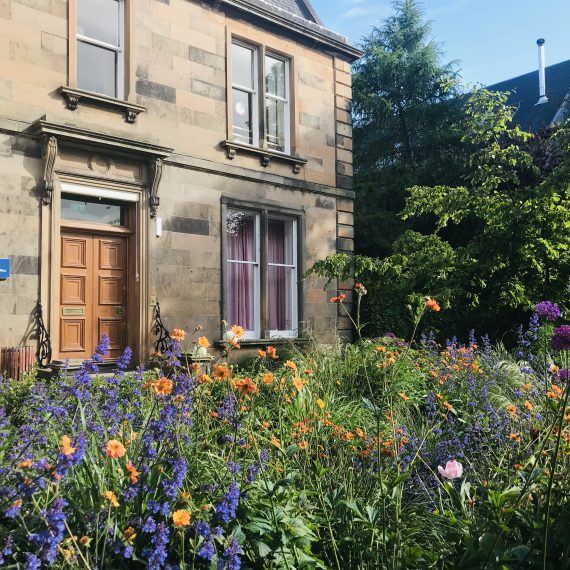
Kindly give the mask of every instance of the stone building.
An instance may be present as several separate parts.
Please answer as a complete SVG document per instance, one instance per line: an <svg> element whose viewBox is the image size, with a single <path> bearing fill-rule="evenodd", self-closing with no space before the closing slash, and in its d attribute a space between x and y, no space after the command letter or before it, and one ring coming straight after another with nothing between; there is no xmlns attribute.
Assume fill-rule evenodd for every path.
<svg viewBox="0 0 570 570"><path fill-rule="evenodd" d="M39 321L49 336L54 362L88 357L103 333L111 337L111 358L116 358L127 343L135 349L135 359L147 360L156 340L152 329L158 301L164 326L191 329L200 324L211 341L222 338L222 319L245 326L247 343L254 346L302 337L307 331L324 340L348 325L327 298L337 291L325 291L322 279L301 277L314 261L335 252L353 250L353 215L350 63L361 55L345 38L325 28L306 0L0 0L0 258L10 259L10 277L0 281L0 346L20 346L36 342Z"/></svg>

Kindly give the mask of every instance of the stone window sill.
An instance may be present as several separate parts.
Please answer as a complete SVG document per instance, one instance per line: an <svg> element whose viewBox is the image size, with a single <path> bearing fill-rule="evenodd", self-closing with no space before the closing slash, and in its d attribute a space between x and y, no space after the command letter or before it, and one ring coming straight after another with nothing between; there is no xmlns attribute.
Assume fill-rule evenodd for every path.
<svg viewBox="0 0 570 570"><path fill-rule="evenodd" d="M62 86L59 90L65 99L69 110L76 110L81 100L93 105L110 108L123 112L126 123L135 123L138 115L147 109L143 106L126 101L87 91L66 86Z"/></svg>
<svg viewBox="0 0 570 570"><path fill-rule="evenodd" d="M228 159L233 160L237 153L249 154L260 157L261 165L265 167L269 166L272 160L288 163L291 165L293 173L298 174L303 166L307 163L307 160L294 156L278 152L226 140L221 143L226 149Z"/></svg>

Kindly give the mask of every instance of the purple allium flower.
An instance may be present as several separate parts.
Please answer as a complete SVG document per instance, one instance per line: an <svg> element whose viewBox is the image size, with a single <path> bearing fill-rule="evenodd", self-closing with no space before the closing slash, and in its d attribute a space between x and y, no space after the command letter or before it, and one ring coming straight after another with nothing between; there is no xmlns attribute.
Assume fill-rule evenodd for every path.
<svg viewBox="0 0 570 570"><path fill-rule="evenodd" d="M566 369L560 369L558 373L559 379L562 381L568 381L570 378L570 370Z"/></svg>
<svg viewBox="0 0 570 570"><path fill-rule="evenodd" d="M561 311L558 305L550 301L544 301L537 304L534 309L537 315L545 320L550 321L555 321L561 317Z"/></svg>
<svg viewBox="0 0 570 570"><path fill-rule="evenodd" d="M552 341L552 346L553 350L559 351L564 350L570 350L570 325L562 325L554 330Z"/></svg>

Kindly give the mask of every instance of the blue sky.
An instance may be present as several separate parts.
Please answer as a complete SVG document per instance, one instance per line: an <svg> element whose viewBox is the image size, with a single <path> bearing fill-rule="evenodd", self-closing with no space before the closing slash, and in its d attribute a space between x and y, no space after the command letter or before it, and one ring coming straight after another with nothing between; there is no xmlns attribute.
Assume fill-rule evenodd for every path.
<svg viewBox="0 0 570 570"><path fill-rule="evenodd" d="M446 53L444 61L459 60L464 84L482 83L487 85L537 69L537 54L536 39L543 36L546 40L546 53L547 65L570 59L570 0L424 0L422 4L427 19L432 21L432 36L439 42ZM310 0L326 26L350 38L354 44L358 44L363 36L369 33L370 28L391 14L391 0Z"/></svg>

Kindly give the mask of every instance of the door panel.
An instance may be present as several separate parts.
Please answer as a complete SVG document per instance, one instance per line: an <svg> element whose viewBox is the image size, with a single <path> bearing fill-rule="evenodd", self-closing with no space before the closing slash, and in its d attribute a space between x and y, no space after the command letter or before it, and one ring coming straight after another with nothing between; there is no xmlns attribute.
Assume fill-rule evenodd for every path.
<svg viewBox="0 0 570 570"><path fill-rule="evenodd" d="M61 305L68 305L72 304L77 305L85 305L86 299L86 290L85 286L86 276L82 275L75 275L61 274Z"/></svg>
<svg viewBox="0 0 570 570"><path fill-rule="evenodd" d="M114 318L99 318L99 336L103 336L105 334L110 338L110 350L112 353L119 351L118 357L124 349L125 345L125 327L122 318L112 319Z"/></svg>
<svg viewBox="0 0 570 570"><path fill-rule="evenodd" d="M85 319L70 319L62 318L61 323L60 337L62 340L62 345L60 351L64 353L75 353L79 352L84 355L86 349L85 336L86 324ZM66 354L66 358L75 358L75 355Z"/></svg>
<svg viewBox="0 0 570 570"><path fill-rule="evenodd" d="M84 358L92 342L89 323L92 300L91 290L89 284L89 261L92 255L92 240L91 236L72 234L61 234L61 253L60 320L60 351L66 359Z"/></svg>
<svg viewBox="0 0 570 570"><path fill-rule="evenodd" d="M96 261L99 294L94 308L95 312L94 327L94 334L98 339L105 333L111 341L109 353L109 358L119 358L125 346L126 326L126 320L127 312L125 304L126 294L126 237L111 237L94 236L95 244L94 250L98 259Z"/></svg>
<svg viewBox="0 0 570 570"><path fill-rule="evenodd" d="M87 268L87 250L90 239L86 236L64 236L62 238L62 267Z"/></svg>
<svg viewBox="0 0 570 570"><path fill-rule="evenodd" d="M103 276L99 275L99 305L122 305L124 297L124 282L122 278L117 276Z"/></svg>
<svg viewBox="0 0 570 570"><path fill-rule="evenodd" d="M124 238L116 238L111 240L107 239L99 239L99 268L106 270L124 270L124 256L125 245Z"/></svg>
<svg viewBox="0 0 570 570"><path fill-rule="evenodd" d="M127 289L127 237L116 237L91 233L63 232L61 238L60 325L60 347L61 358L84 359L91 356L104 333L110 338L110 349L106 359L117 359L126 347Z"/></svg>

